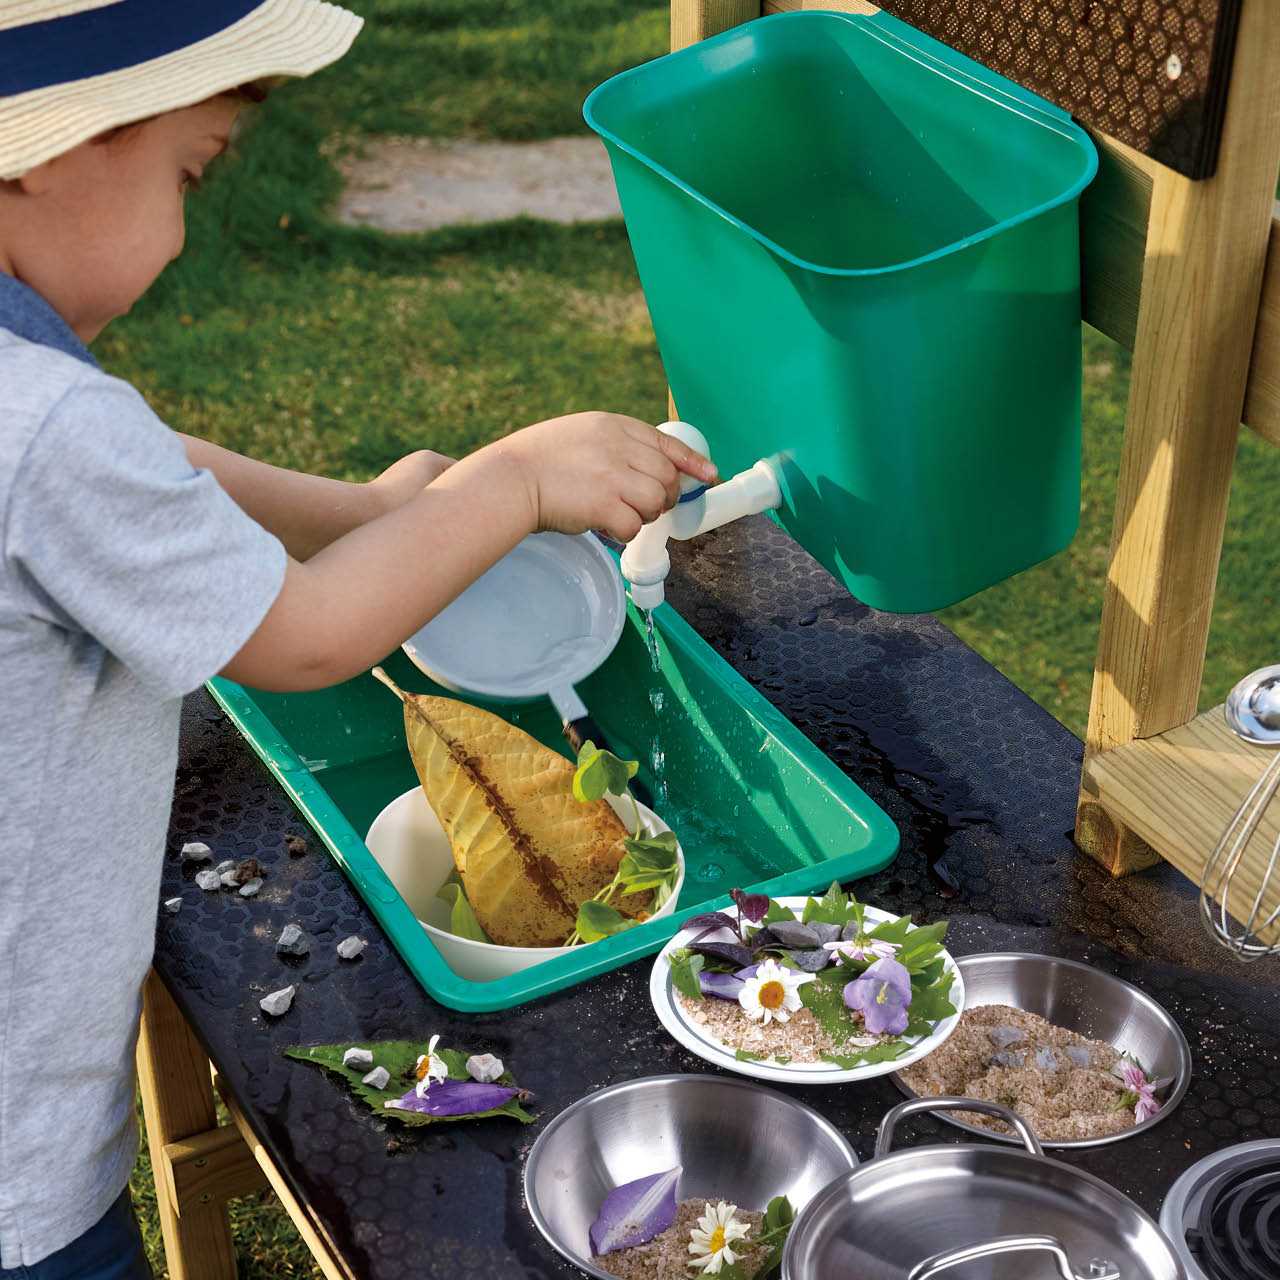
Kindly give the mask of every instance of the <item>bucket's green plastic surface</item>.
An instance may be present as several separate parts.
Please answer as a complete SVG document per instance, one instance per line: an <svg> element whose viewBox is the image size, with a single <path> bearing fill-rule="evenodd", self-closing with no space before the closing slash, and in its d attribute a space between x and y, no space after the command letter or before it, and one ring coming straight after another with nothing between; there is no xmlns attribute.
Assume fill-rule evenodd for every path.
<svg viewBox="0 0 1280 1280"><path fill-rule="evenodd" d="M669 605L655 611L662 669L653 674L642 622L633 612L613 656L578 690L616 752L649 763L655 723L649 691L664 693L660 730L670 799L654 806L680 837L687 873L675 913L495 982L472 982L453 974L364 843L364 834L383 806L418 783L405 742L401 706L384 687L368 676L313 694L269 694L215 679L209 689L291 796L375 914L415 976L432 996L451 1008L474 1012L510 1007L566 987L657 950L692 913L727 905L730 888L760 886L773 895L820 891L836 879L844 881L882 869L897 851L898 832L884 812L700 639ZM548 702L494 708L551 747L567 754L557 717ZM384 664L402 688L445 696L398 652ZM641 775L657 794L652 768L645 763Z"/></svg>
<svg viewBox="0 0 1280 1280"><path fill-rule="evenodd" d="M724 475L774 453L785 459L781 524L864 601L895 612L937 610L1064 548L1078 524L1080 467L1080 347L1078 197L1097 169L1091 140L1062 111L891 17L801 12L763 18L617 76L591 93L584 115L607 145L642 283L679 414L704 432Z"/></svg>

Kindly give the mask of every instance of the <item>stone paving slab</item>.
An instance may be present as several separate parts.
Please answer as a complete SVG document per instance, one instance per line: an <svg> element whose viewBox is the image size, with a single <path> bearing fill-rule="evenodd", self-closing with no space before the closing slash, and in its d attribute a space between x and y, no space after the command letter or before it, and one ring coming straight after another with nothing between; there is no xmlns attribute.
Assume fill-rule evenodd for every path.
<svg viewBox="0 0 1280 1280"><path fill-rule="evenodd" d="M526 216L564 223L619 218L620 210L605 148L592 136L559 138L526 143L390 139L369 141L360 154L340 163L347 184L336 211L340 222L400 233L428 231L455 224L486 223Z"/></svg>

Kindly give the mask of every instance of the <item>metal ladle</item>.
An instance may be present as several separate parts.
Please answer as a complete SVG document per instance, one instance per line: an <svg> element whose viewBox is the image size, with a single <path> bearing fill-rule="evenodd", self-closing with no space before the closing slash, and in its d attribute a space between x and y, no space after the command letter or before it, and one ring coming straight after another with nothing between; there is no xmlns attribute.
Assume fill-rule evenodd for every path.
<svg viewBox="0 0 1280 1280"><path fill-rule="evenodd" d="M1266 945L1257 936L1280 919L1280 905L1259 922L1262 906L1280 860L1280 837L1276 841L1247 916L1239 917L1244 923L1236 926L1229 908L1232 883L1249 844L1280 785L1280 755L1275 756L1236 811L1205 866L1201 884L1200 906L1202 923L1209 933L1244 963L1280 953L1280 942ZM1258 746L1280 747L1280 665L1271 665L1246 676L1232 690L1224 706L1229 727L1243 740Z"/></svg>

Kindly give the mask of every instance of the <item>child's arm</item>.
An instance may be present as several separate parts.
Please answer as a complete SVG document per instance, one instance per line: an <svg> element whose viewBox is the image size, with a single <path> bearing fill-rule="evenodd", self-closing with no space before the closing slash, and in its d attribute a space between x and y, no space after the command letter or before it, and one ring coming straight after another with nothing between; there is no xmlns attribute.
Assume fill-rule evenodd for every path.
<svg viewBox="0 0 1280 1280"><path fill-rule="evenodd" d="M407 501L451 465L451 460L430 451L420 451L404 457L368 484L356 484L301 473L259 462L204 440L183 435L183 441L192 466L212 471L218 482L240 508L279 539L293 558L304 562L337 539Z"/></svg>
<svg viewBox="0 0 1280 1280"><path fill-rule="evenodd" d="M223 671L225 676L256 687L283 691L323 688L361 672L401 644L531 531L551 529L572 533L599 527L624 542L677 500L680 470L711 483L717 476L712 464L677 441L634 419L590 412L544 422L486 447L448 469L429 487L397 509L347 533L303 564L291 558L281 593L256 632Z"/></svg>

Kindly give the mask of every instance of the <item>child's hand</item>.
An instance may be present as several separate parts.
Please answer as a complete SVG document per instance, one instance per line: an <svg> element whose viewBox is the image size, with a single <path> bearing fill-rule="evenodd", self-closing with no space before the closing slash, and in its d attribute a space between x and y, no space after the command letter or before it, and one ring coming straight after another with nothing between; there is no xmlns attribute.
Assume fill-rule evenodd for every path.
<svg viewBox="0 0 1280 1280"><path fill-rule="evenodd" d="M383 511L393 510L411 499L452 465L455 460L429 450L420 450L402 457L369 482L369 486L379 497L379 505Z"/></svg>
<svg viewBox="0 0 1280 1280"><path fill-rule="evenodd" d="M675 439L638 420L625 416L599 412L585 412L548 420L519 431L480 452L493 451L518 464L525 475L536 529L573 533L599 528L623 543L633 538L640 528L676 504L681 471L709 484L719 477L713 463Z"/></svg>

